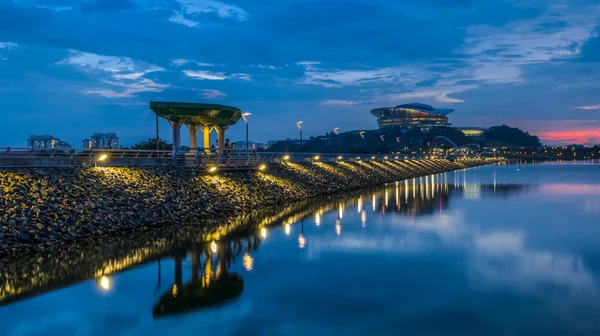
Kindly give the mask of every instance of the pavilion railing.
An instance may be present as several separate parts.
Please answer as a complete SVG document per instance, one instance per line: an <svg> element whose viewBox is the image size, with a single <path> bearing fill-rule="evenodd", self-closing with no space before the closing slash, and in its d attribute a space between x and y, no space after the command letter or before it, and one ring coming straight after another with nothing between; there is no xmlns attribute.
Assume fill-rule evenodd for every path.
<svg viewBox="0 0 600 336"><path fill-rule="evenodd" d="M120 149L52 149L0 147L0 167L4 168L21 167L49 167L82 166L176 166L194 168L207 168L214 167L235 169L240 168L255 168L263 164L282 162L333 162L378 161L397 159L415 159L423 157L418 155L385 155L318 153L256 152L256 150L207 148L171 150L142 150Z"/></svg>

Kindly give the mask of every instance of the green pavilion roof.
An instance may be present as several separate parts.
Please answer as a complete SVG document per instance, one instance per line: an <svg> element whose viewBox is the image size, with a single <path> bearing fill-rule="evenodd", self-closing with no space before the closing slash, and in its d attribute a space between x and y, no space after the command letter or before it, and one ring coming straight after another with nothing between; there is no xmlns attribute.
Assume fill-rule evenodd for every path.
<svg viewBox="0 0 600 336"><path fill-rule="evenodd" d="M156 113L157 115L173 122L177 122L190 125L208 125L227 126L235 124L242 117L240 109L235 107L216 104L193 103L177 102L154 102L150 101L150 109Z"/></svg>

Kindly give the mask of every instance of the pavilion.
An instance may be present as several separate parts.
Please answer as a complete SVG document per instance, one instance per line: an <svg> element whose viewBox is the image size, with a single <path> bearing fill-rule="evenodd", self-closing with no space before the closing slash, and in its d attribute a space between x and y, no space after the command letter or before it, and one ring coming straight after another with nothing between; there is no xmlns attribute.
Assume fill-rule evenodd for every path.
<svg viewBox="0 0 600 336"><path fill-rule="evenodd" d="M210 148L210 135L213 129L215 129L218 137L218 148L224 148L225 133L229 126L236 124L242 116L241 110L236 107L214 104L175 102L156 102L150 101L150 109L158 116L167 119L172 129L173 139L173 149L175 153L181 146L181 126L185 125L188 129L190 133L190 148L194 149L198 148L197 134L198 129L202 130L204 137L203 148Z"/></svg>

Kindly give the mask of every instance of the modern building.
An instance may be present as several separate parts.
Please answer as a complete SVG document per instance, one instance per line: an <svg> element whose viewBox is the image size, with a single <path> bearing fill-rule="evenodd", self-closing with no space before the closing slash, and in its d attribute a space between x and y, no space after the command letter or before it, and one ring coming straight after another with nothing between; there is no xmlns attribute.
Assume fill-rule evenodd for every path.
<svg viewBox="0 0 600 336"><path fill-rule="evenodd" d="M435 108L429 105L418 103L402 104L395 107L380 108L374 109L371 112L377 119L380 130L401 129L408 129L417 127L426 132L435 127L445 127L449 126L447 115L454 111L454 109L443 109Z"/></svg>
<svg viewBox="0 0 600 336"><path fill-rule="evenodd" d="M94 133L90 138L82 140L82 148L87 149L93 149L91 148L100 149L119 149L119 139L116 135L116 133Z"/></svg>
<svg viewBox="0 0 600 336"><path fill-rule="evenodd" d="M69 149L73 147L64 141L62 141L58 138L51 135L30 135L29 139L27 139L27 145L29 148L50 149Z"/></svg>
<svg viewBox="0 0 600 336"><path fill-rule="evenodd" d="M461 131L464 135L473 139L474 140L484 140L485 138L485 133L488 129L487 128L479 127L457 127L457 129Z"/></svg>

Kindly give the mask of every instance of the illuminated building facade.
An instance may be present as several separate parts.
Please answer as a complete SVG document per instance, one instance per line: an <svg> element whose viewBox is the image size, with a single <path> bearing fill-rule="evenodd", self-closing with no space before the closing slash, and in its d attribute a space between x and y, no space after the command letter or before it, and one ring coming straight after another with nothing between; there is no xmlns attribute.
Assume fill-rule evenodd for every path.
<svg viewBox="0 0 600 336"><path fill-rule="evenodd" d="M29 148L50 149L70 149L71 145L51 135L30 135L29 139L27 139L27 145Z"/></svg>
<svg viewBox="0 0 600 336"><path fill-rule="evenodd" d="M435 127L446 127L450 125L448 122L448 114L454 111L454 109L441 109L435 108L429 105L418 103L412 103L395 106L397 107L380 108L374 109L370 112L377 118L380 130L399 129L408 129L417 127L424 131L428 131Z"/></svg>
<svg viewBox="0 0 600 336"><path fill-rule="evenodd" d="M104 149L119 149L119 139L115 133L94 133L90 138L82 140L82 148L85 149L99 148Z"/></svg>

